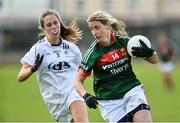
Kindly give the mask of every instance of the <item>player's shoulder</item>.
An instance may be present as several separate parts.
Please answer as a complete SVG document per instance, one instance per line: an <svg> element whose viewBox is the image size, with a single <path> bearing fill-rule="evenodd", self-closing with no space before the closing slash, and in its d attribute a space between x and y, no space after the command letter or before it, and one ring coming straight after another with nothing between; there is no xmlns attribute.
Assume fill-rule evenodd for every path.
<svg viewBox="0 0 180 123"><path fill-rule="evenodd" d="M128 42L130 38L129 35L121 36L123 35L115 35L119 41L125 44L127 44L127 42Z"/></svg>
<svg viewBox="0 0 180 123"><path fill-rule="evenodd" d="M37 48L42 47L42 46L45 41L44 39L41 39L39 40L34 44L32 46L30 49L30 50L37 49Z"/></svg>
<svg viewBox="0 0 180 123"><path fill-rule="evenodd" d="M62 39L62 43L63 49L71 49L69 48L76 50L74 49L79 49L77 45L65 39L60 38Z"/></svg>
<svg viewBox="0 0 180 123"><path fill-rule="evenodd" d="M96 48L97 44L97 43L95 40L89 47L86 51L83 58L84 63L85 62L89 61L87 60L90 59L95 56L96 52L94 52Z"/></svg>
<svg viewBox="0 0 180 123"><path fill-rule="evenodd" d="M88 50L91 49L91 50L95 48L97 45L97 41L93 41L89 47Z"/></svg>
<svg viewBox="0 0 180 123"><path fill-rule="evenodd" d="M32 46L40 46L44 44L45 43L45 39L43 38L39 40Z"/></svg>
<svg viewBox="0 0 180 123"><path fill-rule="evenodd" d="M89 47L86 52L86 54L94 53L93 52L94 50L97 45L97 42L95 40Z"/></svg>
<svg viewBox="0 0 180 123"><path fill-rule="evenodd" d="M129 39L128 40L130 39L129 35L124 35L124 36L116 34L115 36L121 39L125 40Z"/></svg>

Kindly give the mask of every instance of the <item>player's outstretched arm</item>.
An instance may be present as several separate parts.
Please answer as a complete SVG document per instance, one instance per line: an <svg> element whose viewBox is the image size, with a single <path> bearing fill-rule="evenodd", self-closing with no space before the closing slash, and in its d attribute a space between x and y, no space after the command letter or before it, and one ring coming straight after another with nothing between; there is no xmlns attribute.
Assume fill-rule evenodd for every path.
<svg viewBox="0 0 180 123"><path fill-rule="evenodd" d="M24 81L32 75L32 73L36 72L37 70L40 66L43 60L44 56L45 55L41 55L41 57L39 53L36 57L34 64L32 66L28 64L25 63L25 65L24 63L19 73L17 78L19 82L20 82Z"/></svg>
<svg viewBox="0 0 180 123"><path fill-rule="evenodd" d="M17 77L17 79L19 82L23 82L24 81L31 76L33 72L32 71L32 66L31 66L28 64L23 64L23 65Z"/></svg>

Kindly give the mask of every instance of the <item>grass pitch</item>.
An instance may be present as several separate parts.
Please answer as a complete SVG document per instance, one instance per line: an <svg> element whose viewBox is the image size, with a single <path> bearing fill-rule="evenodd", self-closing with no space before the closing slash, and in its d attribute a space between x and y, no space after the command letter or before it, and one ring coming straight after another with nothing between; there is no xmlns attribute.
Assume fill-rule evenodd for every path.
<svg viewBox="0 0 180 123"><path fill-rule="evenodd" d="M43 122L45 121L50 122L54 122L47 110L47 109L43 101L39 91L38 86L35 75L31 76L28 80L22 83L19 83L16 78L21 66L17 65L0 65L0 84L1 82L0 89L0 121L3 122ZM174 90L169 91L165 89L162 82L162 78L160 73L158 70L156 65L152 65L145 62L139 63L133 63L133 69L137 76L141 81L144 85L148 100L151 106L151 110L153 121L158 122L176 122L180 121L180 78L179 76L180 64L176 64L176 69L172 73L172 75L174 80L175 86ZM98 109L94 110L92 109L88 109L89 118L91 122L104 122L104 120L102 119ZM93 78L89 77L85 84L87 90L91 93L93 93L92 88L92 79Z"/></svg>

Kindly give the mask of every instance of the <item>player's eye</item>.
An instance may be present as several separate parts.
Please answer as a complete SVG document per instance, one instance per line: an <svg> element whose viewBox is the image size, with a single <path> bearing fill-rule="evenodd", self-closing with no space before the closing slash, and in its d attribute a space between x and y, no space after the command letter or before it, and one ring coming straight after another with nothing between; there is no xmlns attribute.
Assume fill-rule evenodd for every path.
<svg viewBox="0 0 180 123"><path fill-rule="evenodd" d="M51 25L51 23L49 23L45 26L50 27Z"/></svg>
<svg viewBox="0 0 180 123"><path fill-rule="evenodd" d="M95 26L94 28L97 30L101 29L100 28L100 26Z"/></svg>
<svg viewBox="0 0 180 123"><path fill-rule="evenodd" d="M55 26L56 25L59 23L56 21L53 22Z"/></svg>

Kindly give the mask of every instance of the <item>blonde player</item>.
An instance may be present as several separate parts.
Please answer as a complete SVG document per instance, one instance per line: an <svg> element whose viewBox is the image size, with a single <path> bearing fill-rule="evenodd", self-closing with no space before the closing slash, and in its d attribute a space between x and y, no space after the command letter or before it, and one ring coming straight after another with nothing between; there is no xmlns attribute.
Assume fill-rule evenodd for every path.
<svg viewBox="0 0 180 123"><path fill-rule="evenodd" d="M76 82L75 86L79 93L84 99L86 103L89 108L97 108L98 103L99 105L100 111L103 118L108 122L152 122L150 111L150 107L146 99L143 86L136 76L132 69L131 62L131 58L127 51L127 43L129 39L125 30L125 24L115 18L109 14L101 11L97 11L90 15L87 20L90 29L93 36L94 36L95 40L84 55L82 62L79 69L78 74L76 78ZM132 55L143 58L151 63L157 63L157 57L156 52L152 49L146 46L147 45L140 40L142 47L133 47ZM84 80L90 75L93 70L93 87L96 97L88 93L83 86Z"/></svg>

